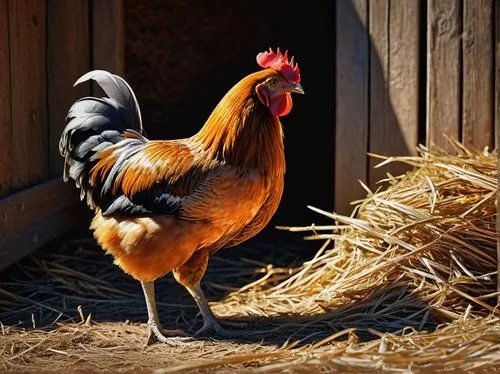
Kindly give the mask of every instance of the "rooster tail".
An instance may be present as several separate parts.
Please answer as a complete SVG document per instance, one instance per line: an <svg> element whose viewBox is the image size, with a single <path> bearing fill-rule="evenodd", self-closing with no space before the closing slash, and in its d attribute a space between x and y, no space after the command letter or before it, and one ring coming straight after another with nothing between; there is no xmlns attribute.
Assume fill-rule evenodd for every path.
<svg viewBox="0 0 500 374"><path fill-rule="evenodd" d="M142 135L143 131L140 109L134 93L125 80L118 76L102 70L95 70L85 74L75 82L75 86L92 79L102 87L109 98L85 97L77 101L72 105L66 118L66 126L62 134L59 145L60 153L65 160L63 172L63 178L65 182L70 178L74 180L81 191L82 200L89 191L89 174L97 159L96 154L106 148L116 145L120 142L129 143L132 137L136 142L147 142L146 138ZM87 196L89 205L94 208L91 197Z"/></svg>

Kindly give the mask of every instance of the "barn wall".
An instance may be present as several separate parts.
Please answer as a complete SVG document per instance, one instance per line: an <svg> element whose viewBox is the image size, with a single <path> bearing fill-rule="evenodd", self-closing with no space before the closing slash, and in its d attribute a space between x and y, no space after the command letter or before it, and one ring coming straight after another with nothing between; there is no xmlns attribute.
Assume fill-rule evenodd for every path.
<svg viewBox="0 0 500 374"><path fill-rule="evenodd" d="M386 155L399 155L414 154L418 143L429 146L434 144L449 150L450 146L444 135L460 140L467 146L481 149L494 147L494 0L374 0L337 0L336 5L336 103L335 174L337 182L335 188L335 210L345 213L351 211L348 202L357 199L366 192L360 187L353 188L359 180L372 187L389 172L394 175L406 170L400 166L372 169L377 161L366 157L368 152Z"/></svg>
<svg viewBox="0 0 500 374"><path fill-rule="evenodd" d="M116 0L100 0L94 3L86 0L0 0L0 96L0 270L30 252L69 230L88 224L88 218L73 185L62 183L62 160L58 148L59 139L64 126L64 119L71 104L80 97L90 94L91 88L89 83L73 87L75 80L94 66L99 66L114 70L123 65L123 47L114 42L122 35L123 20L120 13L123 9L121 2ZM100 44L94 41L94 31L99 33ZM103 46L103 40L114 47Z"/></svg>
<svg viewBox="0 0 500 374"><path fill-rule="evenodd" d="M306 96L295 98L293 112L283 119L287 162L286 188L282 203L272 223L285 225L310 223L317 218L304 208L308 204L348 214L353 207L349 203L367 194L358 180L373 188L388 172L394 175L407 170L402 164L373 169L377 162L367 154L402 155L415 154L417 144L435 145L450 149L444 135L456 138L472 148L493 147L494 99L494 0L338 0L334 2L312 1L301 7L289 7L287 1L208 1L202 4L196 1L125 0L126 29L125 46L126 74L136 91L142 106L147 130L154 138L173 138L189 136L198 130L225 92L243 76L256 70L255 54L266 47L279 45L292 51L300 65ZM282 27L286 20L294 20L300 27Z"/></svg>
<svg viewBox="0 0 500 374"><path fill-rule="evenodd" d="M294 52L301 67L306 96L295 97L293 113L283 119L288 167L285 193L281 206L268 231L275 233L272 226L309 224L319 218L306 210L308 204L345 213L350 212L349 202L365 195L357 180L372 187L386 172L397 173L403 169L373 169L374 161L367 157L368 152L390 155L413 154L418 143L448 147L443 133L476 148L494 145L493 123L500 123L498 111L499 79L498 34L496 44L494 29L499 27L498 2L490 0L363 0L311 1L301 7L290 7L288 1L173 0L166 2L158 0L0 0L0 168L0 269L64 232L81 224L83 207L74 188L61 182L61 160L57 147L67 109L75 99L96 90L89 85L73 88L72 84L79 75L93 68L107 69L124 75L130 80L142 105L146 128L151 138L174 138L192 135L201 125L226 91L240 78L256 69L255 54L265 48L278 45Z"/></svg>

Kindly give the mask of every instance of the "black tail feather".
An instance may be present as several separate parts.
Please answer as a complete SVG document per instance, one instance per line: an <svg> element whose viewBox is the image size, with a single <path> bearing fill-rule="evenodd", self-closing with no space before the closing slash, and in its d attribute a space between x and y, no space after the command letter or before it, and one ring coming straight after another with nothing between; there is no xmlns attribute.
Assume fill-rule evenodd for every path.
<svg viewBox="0 0 500 374"><path fill-rule="evenodd" d="M87 194L87 202L93 208L93 200L89 194L89 187L88 174L97 160L95 154L126 139L122 133L133 134L136 138L144 142L148 140L141 135L143 131L141 115L139 105L131 88L123 79L106 71L100 70L94 70L84 75L77 80L75 85L93 79L101 86L109 98L86 97L79 100L72 105L66 118L67 125L62 134L59 145L59 150L65 161L63 173L64 182L72 178L81 190L82 200Z"/></svg>

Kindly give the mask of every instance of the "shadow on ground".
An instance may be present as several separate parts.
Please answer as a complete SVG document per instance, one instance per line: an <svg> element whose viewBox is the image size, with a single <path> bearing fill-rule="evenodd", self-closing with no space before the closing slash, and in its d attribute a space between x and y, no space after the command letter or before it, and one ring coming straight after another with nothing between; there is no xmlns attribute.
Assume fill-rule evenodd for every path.
<svg viewBox="0 0 500 374"><path fill-rule="evenodd" d="M237 320L248 323L241 336L237 336L233 340L243 342L262 342L270 344L283 344L296 341L300 341L299 345L310 344L329 337L339 332L338 341L348 338L348 333L340 334L342 331L353 330L362 341L366 341L379 338L379 333L385 332L399 334L406 329L433 332L438 325L437 321L432 319L432 313L425 303L417 299L403 288L393 287L389 289L383 289L366 299L349 304L331 312L326 312L320 315L308 316L284 315L266 318L250 318ZM420 311L425 310L429 309L429 317L423 324ZM407 317L412 314L420 315L419 319L412 320ZM408 300L413 300L411 310L408 307ZM404 303L405 309L400 308Z"/></svg>
<svg viewBox="0 0 500 374"><path fill-rule="evenodd" d="M58 322L79 322L89 316L94 322L123 322L146 323L147 314L140 284L113 265L111 256L106 256L90 237L85 236L80 239L63 238L63 242L55 243L16 263L0 274L0 322L6 325L21 325L25 327L51 328ZM345 329L354 329L361 339L374 339L373 331L399 333L408 325L421 330L435 330L436 324L430 318L423 324L421 316L412 321L406 317L425 308L422 302L415 298L402 287L394 286L388 289L382 289L370 297L377 299L377 304L366 298L332 311L325 310L324 314L312 316L283 315L270 317L238 318L237 322L244 322L245 326L231 328L235 337L225 340L271 344L281 344L299 340L301 345L321 340ZM279 246L258 241L253 241L232 250L222 251L212 259L202 285L210 301L222 300L228 293L261 278L264 270L270 263L275 267L296 267L306 260L303 248L289 244ZM196 305L184 288L176 283L172 276L168 276L156 282L157 301L161 319L165 328L178 328L188 331L195 331L203 324Z"/></svg>

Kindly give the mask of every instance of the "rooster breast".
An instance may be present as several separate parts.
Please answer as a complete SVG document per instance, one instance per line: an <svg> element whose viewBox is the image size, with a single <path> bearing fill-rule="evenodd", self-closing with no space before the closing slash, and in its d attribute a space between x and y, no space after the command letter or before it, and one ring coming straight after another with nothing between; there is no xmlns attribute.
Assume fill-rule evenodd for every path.
<svg viewBox="0 0 500 374"><path fill-rule="evenodd" d="M260 232L269 222L276 211L280 203L284 187L284 173L278 173L275 177L268 181L268 186L265 194L265 198L262 204L250 222L242 227L232 238L227 238L226 243L218 243L220 247L229 247L237 245L251 238Z"/></svg>

